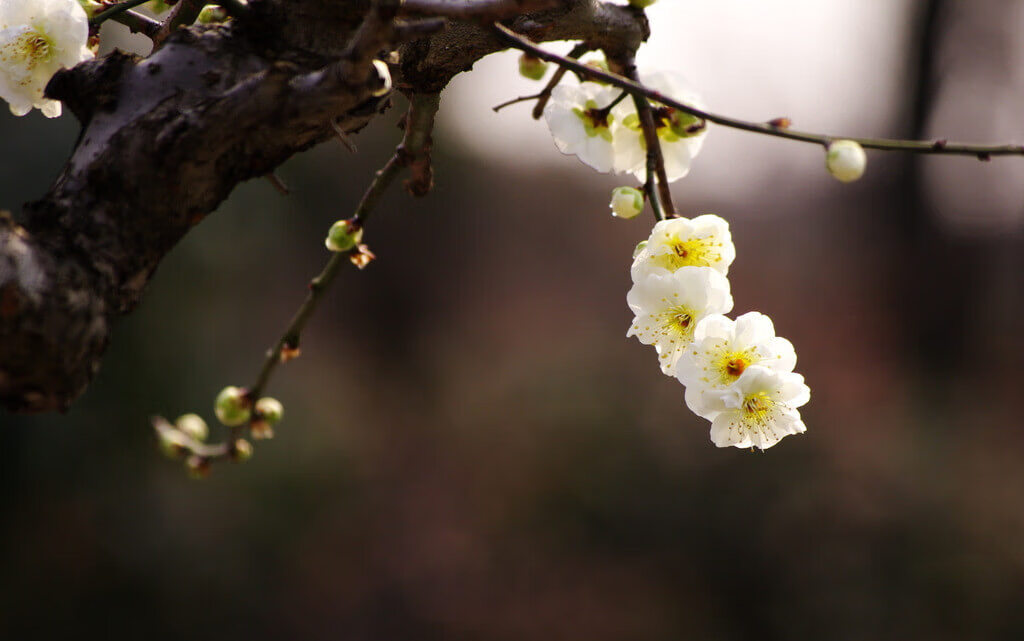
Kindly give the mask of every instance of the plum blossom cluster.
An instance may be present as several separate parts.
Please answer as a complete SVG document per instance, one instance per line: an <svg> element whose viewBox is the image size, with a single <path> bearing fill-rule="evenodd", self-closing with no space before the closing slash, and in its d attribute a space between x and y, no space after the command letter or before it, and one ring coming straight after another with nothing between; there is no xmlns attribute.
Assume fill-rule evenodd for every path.
<svg viewBox="0 0 1024 641"><path fill-rule="evenodd" d="M635 316L627 334L655 348L662 372L679 380L685 387L685 402L693 412L711 422L710 438L717 447L769 448L786 436L806 431L798 410L811 396L802 376L793 372L797 359L791 342L776 335L771 318L758 312L745 313L734 320L724 316L734 308L727 274L736 254L727 222L716 215L702 215L692 219L676 218L657 222L648 240L638 246L631 269L633 285L626 299Z"/></svg>
<svg viewBox="0 0 1024 641"><path fill-rule="evenodd" d="M583 81L576 85L560 84L552 90L550 100L544 110L544 116L557 147L564 154L575 155L584 163L601 173L633 174L640 182L644 181L647 168L647 154L646 143L634 102L622 90L592 81ZM655 103L653 109L656 129L663 157L667 180L674 181L687 176L692 161L701 150L707 131L707 122L690 114ZM682 76L673 72L640 73L639 79L641 83L699 109L704 107L701 99Z"/></svg>
<svg viewBox="0 0 1024 641"><path fill-rule="evenodd" d="M0 0L0 98L8 102L11 112L17 116L25 115L34 108L39 108L46 117L55 118L61 114L61 103L44 97L44 91L48 82L59 69L71 67L94 55L87 45L89 28L87 14L77 0Z"/></svg>

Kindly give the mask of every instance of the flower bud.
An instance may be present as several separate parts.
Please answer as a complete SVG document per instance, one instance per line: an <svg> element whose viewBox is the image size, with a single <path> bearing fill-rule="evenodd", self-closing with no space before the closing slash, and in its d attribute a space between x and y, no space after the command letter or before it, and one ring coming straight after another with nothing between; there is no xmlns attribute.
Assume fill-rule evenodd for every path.
<svg viewBox="0 0 1024 641"><path fill-rule="evenodd" d="M371 94L375 97L380 97L384 96L390 92L392 88L392 80L389 68L385 62L378 60L374 60L373 65L382 84L382 86L372 91Z"/></svg>
<svg viewBox="0 0 1024 641"><path fill-rule="evenodd" d="M251 403L245 391L237 387L230 386L223 389L218 395L215 402L215 413L219 421L227 426L238 426L249 420L251 412L250 407Z"/></svg>
<svg viewBox="0 0 1024 641"><path fill-rule="evenodd" d="M644 240L637 244L633 251L632 256L634 259L648 246L648 241Z"/></svg>
<svg viewBox="0 0 1024 641"><path fill-rule="evenodd" d="M839 140L829 144L826 150L826 166L829 172L838 180L845 183L851 182L859 179L865 171L867 159L864 151L860 144L851 140Z"/></svg>
<svg viewBox="0 0 1024 641"><path fill-rule="evenodd" d="M253 439L258 440L266 440L274 438L274 431L270 424L264 418L257 418L250 423L250 433Z"/></svg>
<svg viewBox="0 0 1024 641"><path fill-rule="evenodd" d="M187 459L185 464L187 473L190 478L197 480L204 479L209 476L210 470L210 463L208 459L197 455L192 455Z"/></svg>
<svg viewBox="0 0 1024 641"><path fill-rule="evenodd" d="M609 205L613 215L614 216L625 219L633 219L643 211L644 205L644 197L642 192L636 188L625 186L615 188L612 192L612 197Z"/></svg>
<svg viewBox="0 0 1024 641"><path fill-rule="evenodd" d="M283 418L283 406L278 400L271 397L263 397L258 400L255 407L258 416L266 421L271 425L277 424Z"/></svg>
<svg viewBox="0 0 1024 641"><path fill-rule="evenodd" d="M190 451L188 445L188 438L181 432L173 428L157 429L158 443L161 451L168 459L177 460L183 457L186 453Z"/></svg>
<svg viewBox="0 0 1024 641"><path fill-rule="evenodd" d="M228 20L230 16L224 8L213 4L204 6L198 17L198 23L205 24L222 23Z"/></svg>
<svg viewBox="0 0 1024 641"><path fill-rule="evenodd" d="M349 219L336 221L330 228L324 245L331 251L336 252L342 252L350 250L359 244L363 235L363 230L361 226Z"/></svg>
<svg viewBox="0 0 1024 641"><path fill-rule="evenodd" d="M629 5L633 7L644 9L650 6L656 2L656 0L629 0Z"/></svg>
<svg viewBox="0 0 1024 641"><path fill-rule="evenodd" d="M201 441L205 441L209 434L209 430L207 424L201 417L194 413L190 413L179 417L175 422L176 427L183 433L194 440Z"/></svg>
<svg viewBox="0 0 1024 641"><path fill-rule="evenodd" d="M546 72L548 65L546 62L537 57L527 53L523 53L519 58L519 73L524 77L533 80L539 80L543 78Z"/></svg>
<svg viewBox="0 0 1024 641"><path fill-rule="evenodd" d="M253 447L251 443L244 439L239 439L234 442L234 447L231 454L232 460L239 463L248 461L253 456Z"/></svg>

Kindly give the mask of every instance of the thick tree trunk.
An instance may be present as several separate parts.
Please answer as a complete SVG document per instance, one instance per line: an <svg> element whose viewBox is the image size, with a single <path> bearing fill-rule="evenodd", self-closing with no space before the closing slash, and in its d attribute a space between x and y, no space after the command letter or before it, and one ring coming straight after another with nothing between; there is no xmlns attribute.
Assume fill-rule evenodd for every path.
<svg viewBox="0 0 1024 641"><path fill-rule="evenodd" d="M370 0L252 0L249 16L226 26L182 28L146 59L116 53L57 74L48 88L49 95L63 101L83 124L79 141L60 177L47 195L27 206L18 218L0 214L0 404L14 411L63 410L89 385L108 343L113 319L132 310L162 257L242 181L267 174L291 156L333 136L332 121L348 132L357 131L386 106L387 98L373 97L381 82L372 71L370 58L397 45L401 32L390 18L369 20ZM647 35L647 24L641 12L592 0L563 0L554 8L510 22L537 40L581 39L613 52L634 50ZM396 84L408 93L441 91L452 77L502 46L485 28L468 23L451 23L446 30L408 44L402 49ZM536 5L525 0L505 5Z"/></svg>

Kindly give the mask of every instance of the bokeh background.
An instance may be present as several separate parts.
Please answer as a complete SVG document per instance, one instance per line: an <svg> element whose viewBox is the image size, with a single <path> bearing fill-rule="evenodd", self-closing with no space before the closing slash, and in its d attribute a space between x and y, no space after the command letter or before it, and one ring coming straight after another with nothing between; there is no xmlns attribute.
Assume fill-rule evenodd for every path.
<svg viewBox="0 0 1024 641"><path fill-rule="evenodd" d="M148 416L211 412L212 398L223 385L249 383L325 258L321 240L331 221L346 216L397 140L402 102L358 137L358 155L330 143L290 161L279 172L293 193L283 198L265 180L248 183L182 242L160 267L138 311L120 321L99 377L66 415L0 417L0 638L494 639L668 640L673 639L1020 639L1024 634L1024 379L1018 365L1024 355L1024 159L936 159L872 152L865 179L843 186L826 175L820 148L715 128L689 177L673 185L683 215L714 212L731 221L739 256L730 273L738 312L765 311L795 344L814 397L803 413L809 430L763 453L712 447L706 423L686 411L681 386L659 373L653 350L626 338L630 251L652 222L615 220L607 214L608 191L619 183L559 154L524 104L494 115L490 106L537 88L516 75L514 55L485 59L446 92L435 143L436 189L426 200L389 193L367 234L379 260L363 273L345 272L304 335L303 357L280 370L269 391L286 405L286 419L248 465L217 465L210 480L195 482L156 452ZM683 71L718 112L759 120L788 115L800 128L845 134L1024 142L1024 1L873 0L854 3L663 0L650 10L655 33L641 63ZM0 109L0 206L12 209L46 191L78 133L74 119L14 118Z"/></svg>

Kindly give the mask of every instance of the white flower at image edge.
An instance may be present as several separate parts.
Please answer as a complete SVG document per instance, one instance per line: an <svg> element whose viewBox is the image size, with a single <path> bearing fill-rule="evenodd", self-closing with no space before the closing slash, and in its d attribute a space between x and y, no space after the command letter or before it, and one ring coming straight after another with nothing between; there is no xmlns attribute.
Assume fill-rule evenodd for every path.
<svg viewBox="0 0 1024 641"><path fill-rule="evenodd" d="M94 55L87 49L88 19L78 0L0 0L0 97L8 102L12 113L18 116L26 115L32 108L39 108L46 117L53 118L61 114L61 102L44 98L43 92L50 79L60 68L69 68Z"/></svg>
<svg viewBox="0 0 1024 641"><path fill-rule="evenodd" d="M693 341L695 327L706 315L727 313L732 309L733 303L728 280L719 272L707 267L685 267L674 272L660 270L646 275L635 283L626 296L628 304L635 316L626 336L636 336L641 343L655 346L662 372L675 377L677 364Z"/></svg>
<svg viewBox="0 0 1024 641"><path fill-rule="evenodd" d="M601 110L612 103L618 94L613 88L587 82L577 86L559 85L552 91L551 98L543 113L557 148L564 154L575 155L584 163L602 173L610 172L615 164L613 143L614 113L602 114Z"/></svg>
<svg viewBox="0 0 1024 641"><path fill-rule="evenodd" d="M735 259L736 253L727 221L716 215L706 214L690 219L680 217L661 221L655 224L643 250L635 256L631 269L634 281L653 270L662 269L672 272L687 266L711 267L723 275L727 275L729 267Z"/></svg>
<svg viewBox="0 0 1024 641"><path fill-rule="evenodd" d="M685 177L689 172L692 161L701 150L708 128L706 122L689 114L652 102L667 179L673 181ZM612 111L620 128L615 133L615 171L619 173L632 173L639 181L646 181L646 145L633 101L629 99L622 102ZM662 71L650 73L641 73L638 78L642 84L680 102L703 110L704 105L699 96L682 76L673 72Z"/></svg>
<svg viewBox="0 0 1024 641"><path fill-rule="evenodd" d="M775 335L774 325L769 317L757 312L749 312L738 317L735 321L722 315L712 315L705 318L696 326L693 346L678 364L677 377L686 388L686 403L693 412L705 418L713 418L715 412L709 408L707 397L734 384L747 369L755 365L785 373L793 372L796 362L796 354L791 341Z"/></svg>
<svg viewBox="0 0 1024 641"><path fill-rule="evenodd" d="M713 417L710 433L711 441L718 447L728 447L768 449L786 436L805 432L806 428L797 409L809 401L810 391L800 374L780 372L754 364L746 369L733 384L722 390L710 392L706 395L707 408Z"/></svg>

